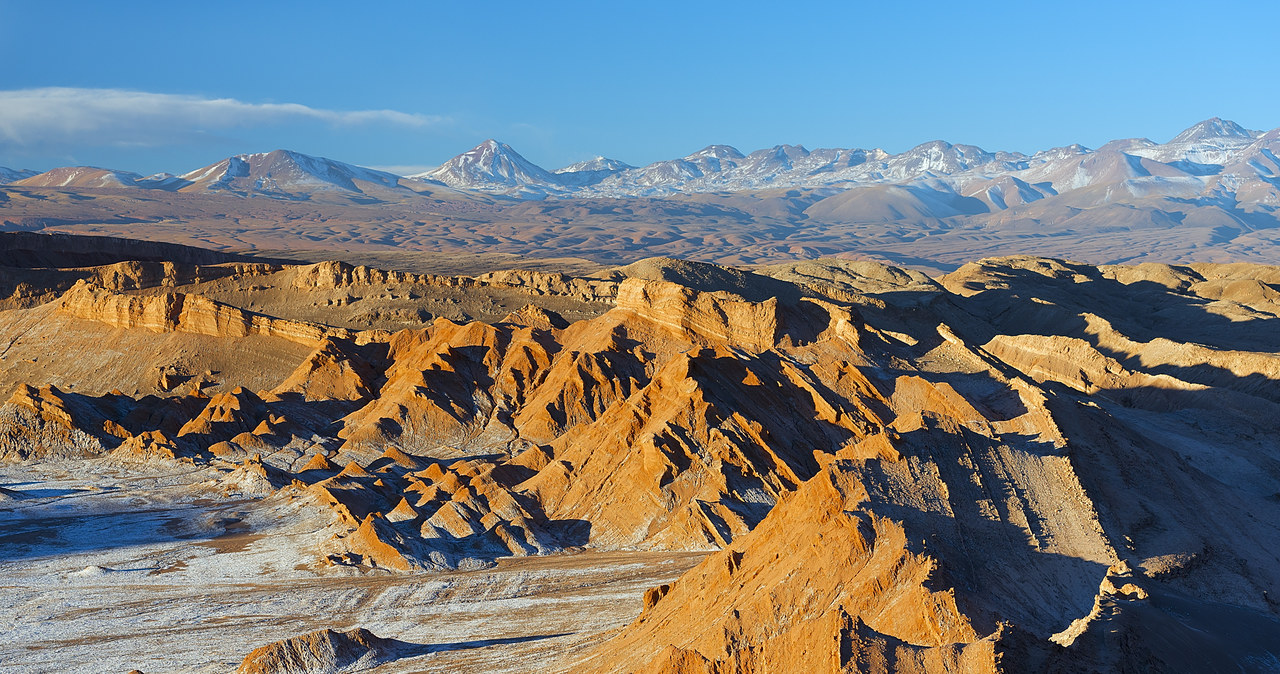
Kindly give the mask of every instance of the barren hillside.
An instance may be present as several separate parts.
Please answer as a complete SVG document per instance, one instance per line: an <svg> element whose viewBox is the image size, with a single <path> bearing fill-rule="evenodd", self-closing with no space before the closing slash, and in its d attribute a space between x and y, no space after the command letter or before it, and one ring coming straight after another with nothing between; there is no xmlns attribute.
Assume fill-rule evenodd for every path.
<svg viewBox="0 0 1280 674"><path fill-rule="evenodd" d="M576 261L561 270L390 271L345 263L233 258L183 249L115 243L106 259L87 259L76 240L27 236L28 256L6 256L0 279L0 575L3 579L0 661L24 671L433 671L770 672L1275 671L1280 660L1280 336L1280 268L1248 264L1096 265L1027 256L976 259L939 278L881 263L827 258L744 268L662 257L600 269ZM738 251L753 245L721 234Z"/></svg>

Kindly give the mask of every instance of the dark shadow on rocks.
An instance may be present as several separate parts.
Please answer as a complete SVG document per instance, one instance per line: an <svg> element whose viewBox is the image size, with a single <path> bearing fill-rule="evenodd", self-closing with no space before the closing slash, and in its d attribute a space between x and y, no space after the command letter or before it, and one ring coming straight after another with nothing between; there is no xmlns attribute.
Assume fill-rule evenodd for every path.
<svg viewBox="0 0 1280 674"><path fill-rule="evenodd" d="M464 650L504 645L525 643L568 636L573 632L557 633L500 638L429 644L418 644L395 640L386 640L393 643L398 658L405 658L416 657L433 653L448 651Z"/></svg>

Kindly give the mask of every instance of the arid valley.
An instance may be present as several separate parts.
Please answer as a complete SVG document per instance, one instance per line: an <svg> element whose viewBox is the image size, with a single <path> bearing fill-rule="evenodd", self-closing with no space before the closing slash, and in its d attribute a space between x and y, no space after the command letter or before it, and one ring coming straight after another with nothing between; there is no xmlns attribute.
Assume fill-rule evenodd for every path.
<svg viewBox="0 0 1280 674"><path fill-rule="evenodd" d="M467 276L387 271L335 262L293 264L126 240L18 233L4 236L2 385L12 393L0 409L6 634L0 660L15 671L666 671L1110 671L1136 667L1264 670L1276 663L1280 469L1275 453L1280 269L1255 265L1089 265L1027 256L988 259L937 277L878 263L829 259L740 268L662 258L574 273L502 270Z"/></svg>
<svg viewBox="0 0 1280 674"><path fill-rule="evenodd" d="M1280 674L1280 90L1273 85L1279 3L794 2L490 3L0 3L0 502L0 674Z"/></svg>

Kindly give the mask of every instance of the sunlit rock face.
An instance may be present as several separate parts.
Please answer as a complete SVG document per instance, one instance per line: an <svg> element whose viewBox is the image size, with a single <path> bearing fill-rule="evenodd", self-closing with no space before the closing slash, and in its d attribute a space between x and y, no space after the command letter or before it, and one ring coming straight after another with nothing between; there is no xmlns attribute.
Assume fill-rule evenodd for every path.
<svg viewBox="0 0 1280 674"><path fill-rule="evenodd" d="M1277 605L1280 471L1277 467L1280 271L1256 265L1092 266L1043 257L977 260L939 278L876 263L824 260L744 270L661 257L587 274L506 271L465 277L385 271L339 264L191 263L0 270L4 403L0 408L0 505L17 519L0 532L7 573L23 584L49 572L94 591L58 598L69 606L110 596L108 583L133 582L142 597L165 592L152 577L253 585L246 596L273 616L261 630L226 626L204 656L180 647L193 669L240 666L246 672L456 669L485 671L508 654L530 653L529 669L586 671L733 672L798 671L1103 671L1155 665L1253 668L1278 653ZM506 615L503 631L432 641L427 623L405 619L409 599ZM581 636L549 631L526 605L583 590L574 573L607 590L555 608L557 619L584 625ZM304 620L272 613L274 587L289 588L318 613ZM77 534L80 521L115 522L106 539ZM120 665L147 654L111 645L102 656ZM54 639L33 621L21 637L39 644Z"/></svg>

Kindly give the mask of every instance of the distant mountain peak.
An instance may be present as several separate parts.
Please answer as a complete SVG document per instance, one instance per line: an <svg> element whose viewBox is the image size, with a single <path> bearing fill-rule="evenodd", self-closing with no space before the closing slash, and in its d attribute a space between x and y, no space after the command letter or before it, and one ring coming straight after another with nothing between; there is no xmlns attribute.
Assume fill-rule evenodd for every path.
<svg viewBox="0 0 1280 674"><path fill-rule="evenodd" d="M937 139L937 140L928 141L920 144L910 149L908 153L920 151L946 150L952 148L952 144L944 140Z"/></svg>
<svg viewBox="0 0 1280 674"><path fill-rule="evenodd" d="M455 188L505 192L509 191L540 194L558 190L560 186L556 176L526 159L507 144L491 138L483 141L471 149L454 157L435 169L408 177L417 180L434 180Z"/></svg>
<svg viewBox="0 0 1280 674"><path fill-rule="evenodd" d="M1237 123L1217 117L1213 117L1198 123L1186 129L1173 139L1169 144L1188 143L1216 139L1241 139L1252 140L1255 135Z"/></svg>
<svg viewBox="0 0 1280 674"><path fill-rule="evenodd" d="M802 145L783 144L759 150L749 154L748 157L768 157L780 160L789 160L795 158L802 158L807 156L811 153Z"/></svg>
<svg viewBox="0 0 1280 674"><path fill-rule="evenodd" d="M599 155L591 159L575 163L557 170L553 173L560 175L571 173L603 171L619 171L634 168L633 166L621 161Z"/></svg>
<svg viewBox="0 0 1280 674"><path fill-rule="evenodd" d="M732 146L720 144L712 144L688 156L689 159L708 157L719 159L742 159L746 156L736 148Z"/></svg>
<svg viewBox="0 0 1280 674"><path fill-rule="evenodd" d="M1216 117L1197 123L1164 145L1145 138L1119 138L1093 150L1077 144L1043 150L1030 156L1015 152L990 152L978 146L933 140L894 154L877 149L806 148L801 145L781 144L744 153L730 145L712 144L686 155L637 167L601 155L551 171L529 161L506 143L489 137L437 167L407 176L409 180L448 186L460 192L483 192L524 199L656 197L679 194L727 193L794 188L832 190L879 185L930 185L948 193L982 194L989 204L1026 204L1042 195L1122 182L1124 190L1151 190L1150 184L1173 185L1189 195L1225 170L1232 170L1232 184L1267 192L1271 204L1280 202L1270 189L1277 174L1274 143L1280 131L1251 131L1234 122ZM17 182L21 186L158 189L187 192L216 192L297 200L350 198L362 203L409 198L433 189L404 182L397 175L278 148L269 152L237 155L177 177L163 174L148 176L84 167L66 167L41 174L0 169L0 184ZM1032 187L1008 183L996 197L982 186L1010 175ZM1259 175L1265 180L1244 185Z"/></svg>
<svg viewBox="0 0 1280 674"><path fill-rule="evenodd" d="M14 181L15 184L36 187L99 188L120 188L137 187L137 181L143 177L138 174L126 171L120 171L91 166L71 166L55 168L45 172Z"/></svg>
<svg viewBox="0 0 1280 674"><path fill-rule="evenodd" d="M6 184L39 175L39 172L27 169L12 169L4 167L0 167L0 184Z"/></svg>
<svg viewBox="0 0 1280 674"><path fill-rule="evenodd" d="M464 155L472 153L485 153L485 152L506 154L522 156L509 145L491 138L483 141L467 152Z"/></svg>
<svg viewBox="0 0 1280 674"><path fill-rule="evenodd" d="M336 190L358 193L364 192L355 181L378 184L388 188L396 188L399 178L389 173L359 167L338 161L285 149L277 149L268 152L239 154L183 175L181 179L201 190L296 194L322 190Z"/></svg>

